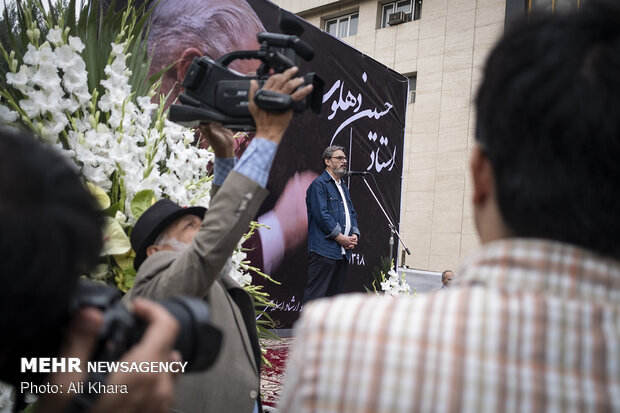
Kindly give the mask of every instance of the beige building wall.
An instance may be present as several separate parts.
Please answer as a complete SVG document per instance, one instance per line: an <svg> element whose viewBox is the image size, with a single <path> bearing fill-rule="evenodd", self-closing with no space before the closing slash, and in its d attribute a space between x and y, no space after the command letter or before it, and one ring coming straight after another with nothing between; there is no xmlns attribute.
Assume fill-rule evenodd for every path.
<svg viewBox="0 0 620 413"><path fill-rule="evenodd" d="M506 5L506 0L423 0L421 19L385 28L379 28L382 3L376 0L346 1L311 0L276 0L276 4L299 15L319 28L324 29L325 20L347 13L359 11L358 33L342 40L405 76L417 73L416 101L408 105L403 170L403 199L401 213L401 234L413 255L406 257L406 265L418 269L437 271L456 267L478 244L471 205L472 190L467 160L474 141L475 112L473 102L486 56L503 31Z"/></svg>

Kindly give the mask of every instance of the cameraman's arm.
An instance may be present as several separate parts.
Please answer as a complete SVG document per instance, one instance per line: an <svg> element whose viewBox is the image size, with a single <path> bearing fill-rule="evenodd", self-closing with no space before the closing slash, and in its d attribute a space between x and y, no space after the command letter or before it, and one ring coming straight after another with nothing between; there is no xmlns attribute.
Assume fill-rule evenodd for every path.
<svg viewBox="0 0 620 413"><path fill-rule="evenodd" d="M209 144L212 148L215 156L214 165L214 172L212 184L211 195L213 197L228 175L233 169L236 164L236 160L234 150L235 135L232 131L215 122L210 123L204 123L200 124L200 130L203 136L207 138Z"/></svg>
<svg viewBox="0 0 620 413"><path fill-rule="evenodd" d="M221 265L212 271L219 271L248 227L249 221L253 219L266 195L266 191L260 191L266 186L272 163L275 157L278 145L281 141L293 115L293 111L272 112L261 109L255 103L253 98L258 88L258 83L252 79L249 95L249 109L255 121L257 134L239 160L219 191L212 200L203 222L203 228L194 240L194 245L204 251L200 256L216 255L215 251L226 251L225 256L221 257ZM273 75L265 82L263 89L290 95L294 101L303 99L313 90L310 84L296 91L303 83L303 79L294 77L297 73L297 68L291 68L283 73ZM232 225L226 232L226 237L212 230L222 224L218 219L227 215ZM233 149L228 149L229 155ZM228 148L235 146L231 143Z"/></svg>
<svg viewBox="0 0 620 413"><path fill-rule="evenodd" d="M173 398L172 373L111 373L106 379L106 384L126 384L128 390L128 394L103 394L87 412L91 413L167 412L172 404ZM149 325L142 339L123 357L121 361L176 361L179 357L178 353L172 350L179 328L178 323L164 308L157 304L143 299L137 299L134 303L134 312L147 321ZM48 383L62 385L62 389L68 389L71 382L75 383L85 381L87 377L86 367L96 343L98 333L103 323L103 317L100 311L93 308L87 308L80 311L73 320L67 334L60 357L78 357L81 361L82 372L53 373L49 378ZM37 411L48 413L65 412L73 396L65 391L63 393L43 395L37 404Z"/></svg>
<svg viewBox="0 0 620 413"><path fill-rule="evenodd" d="M203 220L202 227L192 242L192 246L183 252L167 269L148 280L137 278L133 289L135 295L144 295L155 298L162 298L177 294L204 296L218 277L223 267L258 210L267 193L265 188L270 169L277 147L293 115L292 110L284 112L269 112L259 108L254 104L253 97L258 87L256 81L251 82L249 108L257 127L257 133L252 142L213 198ZM303 82L302 78L294 78L298 68L292 68L280 74L273 75L265 82L264 89L289 94L296 100L301 100L313 90L311 85L295 91Z"/></svg>

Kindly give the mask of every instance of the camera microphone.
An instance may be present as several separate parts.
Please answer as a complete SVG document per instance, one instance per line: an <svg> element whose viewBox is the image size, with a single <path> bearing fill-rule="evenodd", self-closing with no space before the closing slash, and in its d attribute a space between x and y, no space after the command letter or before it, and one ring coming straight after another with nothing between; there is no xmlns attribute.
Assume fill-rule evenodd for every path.
<svg viewBox="0 0 620 413"><path fill-rule="evenodd" d="M346 175L349 176L361 175L362 176L370 175L371 173L372 172L362 171L350 171L346 172Z"/></svg>

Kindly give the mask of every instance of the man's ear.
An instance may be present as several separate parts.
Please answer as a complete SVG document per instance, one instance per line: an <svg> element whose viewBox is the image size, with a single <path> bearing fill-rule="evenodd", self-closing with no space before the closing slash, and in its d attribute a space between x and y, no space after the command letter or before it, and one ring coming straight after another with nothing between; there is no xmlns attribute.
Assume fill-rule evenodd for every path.
<svg viewBox="0 0 620 413"><path fill-rule="evenodd" d="M150 245L152 246L147 247L146 252L146 256L148 257L155 253L160 251L161 250L160 246L154 245Z"/></svg>
<svg viewBox="0 0 620 413"><path fill-rule="evenodd" d="M494 177L492 167L490 161L486 155L477 144L471 155L470 166L473 183L473 202L474 206L480 206L487 202L490 196L493 196L494 188Z"/></svg>
<svg viewBox="0 0 620 413"><path fill-rule="evenodd" d="M190 48L185 49L181 55L179 60L176 65L177 67L176 73L177 75L177 81L180 85L182 83L189 68L194 59L198 58L203 56L203 54L199 49L190 47Z"/></svg>

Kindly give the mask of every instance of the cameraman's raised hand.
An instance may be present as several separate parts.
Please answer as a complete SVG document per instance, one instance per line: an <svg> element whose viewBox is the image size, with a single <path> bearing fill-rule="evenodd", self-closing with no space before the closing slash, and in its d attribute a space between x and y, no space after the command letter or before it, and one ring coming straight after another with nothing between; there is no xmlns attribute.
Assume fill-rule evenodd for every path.
<svg viewBox="0 0 620 413"><path fill-rule="evenodd" d="M258 83L252 79L249 94L249 110L253 117L256 125L256 132L255 136L264 138L279 143L291 120L293 113L292 109L282 112L267 111L258 107L254 101L254 95L258 89ZM298 71L298 67L292 67L281 73L271 75L263 86L263 89L290 95L294 101L298 101L303 99L312 92L313 86L308 85L298 90L295 90L304 83L303 78L298 77L294 77Z"/></svg>
<svg viewBox="0 0 620 413"><path fill-rule="evenodd" d="M110 373L106 379L106 384L127 384L128 394L103 393L88 411L90 413L113 413L168 412L173 403L173 375L169 373ZM173 348L179 329L177 321L159 304L143 299L136 299L133 303L135 314L147 321L149 325L142 338L121 360L130 362L153 361L180 361L180 356ZM60 357L78 357L83 367L89 361L97 341L98 333L103 324L103 316L99 310L92 308L84 308L76 315L69 328ZM66 411L73 394L64 393L44 395L37 404L37 412L53 413ZM85 381L87 372L52 373L47 380L51 384L62 385L62 389L68 389L71 382Z"/></svg>
<svg viewBox="0 0 620 413"><path fill-rule="evenodd" d="M220 123L211 122L209 123L204 123L200 124L200 130L205 137L207 138L209 143L213 149L215 156L219 158L232 158L235 156L234 151L234 141L235 143L234 133L229 129L223 127Z"/></svg>

